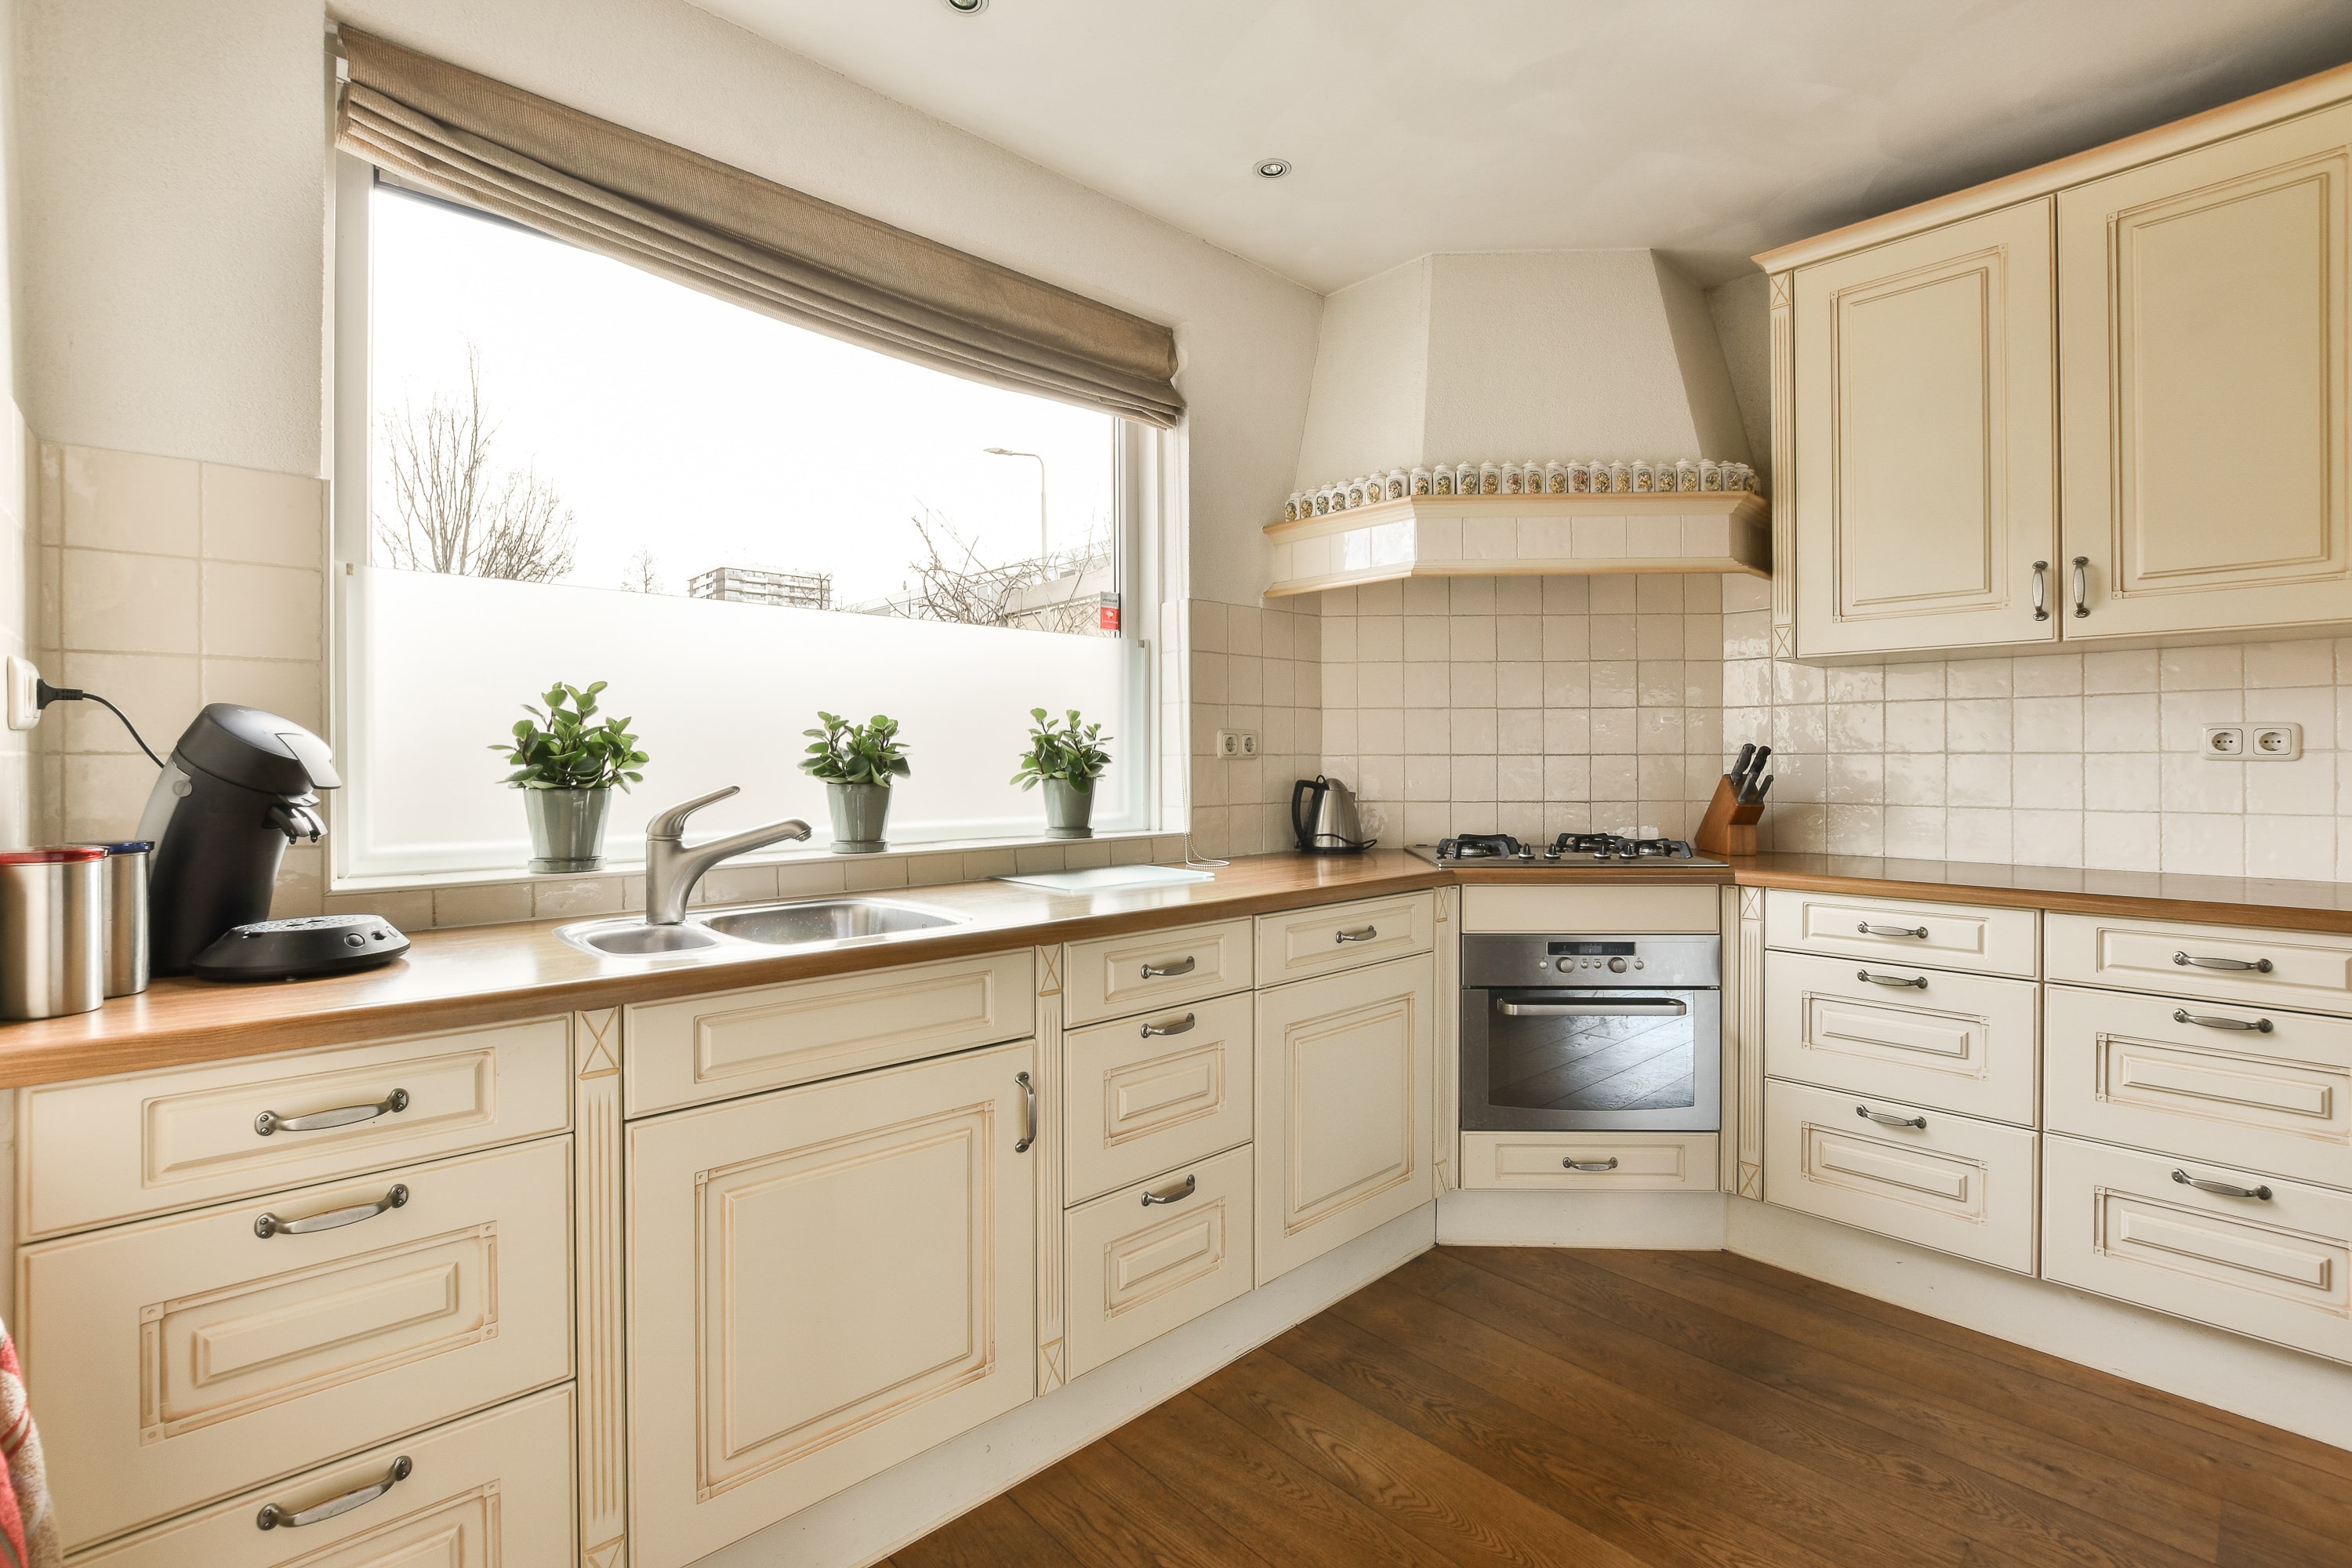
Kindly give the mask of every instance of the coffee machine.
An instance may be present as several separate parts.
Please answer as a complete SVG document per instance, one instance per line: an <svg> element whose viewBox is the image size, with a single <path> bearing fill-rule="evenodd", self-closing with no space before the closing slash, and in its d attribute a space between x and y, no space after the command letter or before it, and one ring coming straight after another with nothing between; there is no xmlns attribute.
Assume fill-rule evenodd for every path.
<svg viewBox="0 0 2352 1568"><path fill-rule="evenodd" d="M137 837L155 843L149 880L151 969L157 976L186 973L196 955L234 928L266 920L283 854L290 842L318 840L324 832L317 791L341 787L329 746L319 737L289 720L253 708L218 702L205 707L177 742L148 802Z"/></svg>

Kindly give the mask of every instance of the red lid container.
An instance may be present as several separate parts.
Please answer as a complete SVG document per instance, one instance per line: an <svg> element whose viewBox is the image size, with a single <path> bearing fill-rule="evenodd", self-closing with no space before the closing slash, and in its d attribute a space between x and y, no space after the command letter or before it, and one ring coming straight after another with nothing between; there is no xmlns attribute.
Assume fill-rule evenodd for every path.
<svg viewBox="0 0 2352 1568"><path fill-rule="evenodd" d="M105 858L108 853L104 848L93 846L71 846L0 852L0 865L33 865L74 863Z"/></svg>

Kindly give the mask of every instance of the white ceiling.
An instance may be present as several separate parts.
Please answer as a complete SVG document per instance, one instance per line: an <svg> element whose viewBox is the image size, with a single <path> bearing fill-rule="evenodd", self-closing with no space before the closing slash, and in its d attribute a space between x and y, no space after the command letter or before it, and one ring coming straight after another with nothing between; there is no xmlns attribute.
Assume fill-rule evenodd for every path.
<svg viewBox="0 0 2352 1568"><path fill-rule="evenodd" d="M1751 252L2072 152L2352 58L2352 5L2336 0L996 0L969 17L930 0L693 0L696 4L887 95L1325 292L1430 251L1641 247L1663 249L1703 285L1737 275ZM1265 182L1251 171L1269 155L1294 161L1289 177Z"/></svg>

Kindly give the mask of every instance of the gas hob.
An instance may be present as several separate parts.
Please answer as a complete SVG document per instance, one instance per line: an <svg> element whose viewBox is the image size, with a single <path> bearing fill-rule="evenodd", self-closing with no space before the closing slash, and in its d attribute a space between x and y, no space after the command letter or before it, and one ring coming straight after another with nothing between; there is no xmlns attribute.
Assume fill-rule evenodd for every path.
<svg viewBox="0 0 2352 1568"><path fill-rule="evenodd" d="M1667 868L1723 868L1727 862L1697 855L1687 841L1669 838L1634 838L1614 834L1561 834L1549 846L1524 843L1507 834L1465 834L1431 845L1411 845L1411 852L1441 867L1481 867L1551 870L1572 874L1577 871L1619 869L1636 865Z"/></svg>

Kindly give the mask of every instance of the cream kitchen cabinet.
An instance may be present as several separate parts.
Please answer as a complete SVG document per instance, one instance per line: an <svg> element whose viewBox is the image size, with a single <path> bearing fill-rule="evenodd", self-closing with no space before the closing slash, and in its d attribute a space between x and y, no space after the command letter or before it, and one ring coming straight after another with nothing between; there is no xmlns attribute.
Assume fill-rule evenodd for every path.
<svg viewBox="0 0 2352 1568"><path fill-rule="evenodd" d="M1035 1046L1023 1041L635 1121L627 1130L627 1312L631 1560L635 1568L676 1568L1019 1405L1035 1394Z"/></svg>

